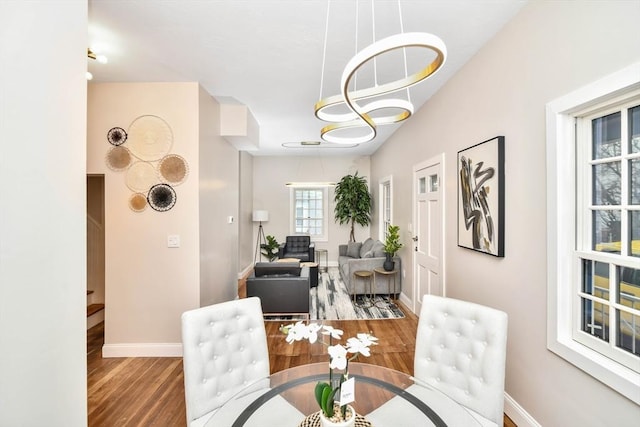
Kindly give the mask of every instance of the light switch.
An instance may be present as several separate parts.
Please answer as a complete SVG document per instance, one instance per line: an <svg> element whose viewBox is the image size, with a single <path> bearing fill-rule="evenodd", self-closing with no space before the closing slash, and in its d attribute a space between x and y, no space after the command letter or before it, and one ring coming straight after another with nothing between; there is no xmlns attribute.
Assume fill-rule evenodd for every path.
<svg viewBox="0 0 640 427"><path fill-rule="evenodd" d="M179 248L180 246L180 236L178 235L168 235L167 242L167 246L170 248Z"/></svg>

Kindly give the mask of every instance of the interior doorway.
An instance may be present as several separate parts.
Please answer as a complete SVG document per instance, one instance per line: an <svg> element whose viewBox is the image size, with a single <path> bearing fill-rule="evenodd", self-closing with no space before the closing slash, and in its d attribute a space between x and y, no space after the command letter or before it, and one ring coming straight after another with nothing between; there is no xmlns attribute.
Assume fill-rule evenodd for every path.
<svg viewBox="0 0 640 427"><path fill-rule="evenodd" d="M444 246L444 228L445 224L444 205L444 153L412 167L413 169L413 248L413 309L416 314L420 313L422 302L422 297L426 294L445 296L444 262L445 255Z"/></svg>
<svg viewBox="0 0 640 427"><path fill-rule="evenodd" d="M87 175L86 188L86 217L87 231L86 235L87 255L86 263L87 281L87 330L104 321L105 285L105 225L104 179L104 175Z"/></svg>

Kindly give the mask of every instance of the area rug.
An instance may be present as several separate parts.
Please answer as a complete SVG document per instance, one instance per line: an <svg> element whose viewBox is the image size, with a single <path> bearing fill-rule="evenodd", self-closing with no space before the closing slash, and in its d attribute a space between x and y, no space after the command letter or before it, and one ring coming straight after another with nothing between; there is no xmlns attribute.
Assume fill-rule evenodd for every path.
<svg viewBox="0 0 640 427"><path fill-rule="evenodd" d="M334 267L320 273L317 287L311 288L311 297L310 320L348 320L371 319L396 319L405 317L403 311L385 294L377 295L373 298L363 295L358 295L354 304L345 284L340 277L338 269ZM265 316L265 320L298 320L302 317L294 316Z"/></svg>

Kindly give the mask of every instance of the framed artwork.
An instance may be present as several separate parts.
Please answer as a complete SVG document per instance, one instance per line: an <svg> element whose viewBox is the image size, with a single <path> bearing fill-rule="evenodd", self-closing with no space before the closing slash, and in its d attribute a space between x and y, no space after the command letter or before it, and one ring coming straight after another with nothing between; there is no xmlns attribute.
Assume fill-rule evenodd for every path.
<svg viewBox="0 0 640 427"><path fill-rule="evenodd" d="M504 136L498 136L458 152L457 161L458 185L458 246L489 254L498 257L504 257L504 212L505 208L504 197Z"/></svg>

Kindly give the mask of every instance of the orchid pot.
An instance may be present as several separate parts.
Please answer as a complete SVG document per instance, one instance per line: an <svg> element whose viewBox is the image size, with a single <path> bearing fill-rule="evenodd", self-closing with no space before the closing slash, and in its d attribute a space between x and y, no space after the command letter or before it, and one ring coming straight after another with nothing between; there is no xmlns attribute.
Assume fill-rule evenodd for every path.
<svg viewBox="0 0 640 427"><path fill-rule="evenodd" d="M346 420L344 420L337 414L341 414L341 412L338 405L336 405L336 409L334 413L334 417L330 418L327 417L321 409L320 413L320 423L321 427L351 427L355 426L356 414L355 410L351 405L347 405L346 410Z"/></svg>

